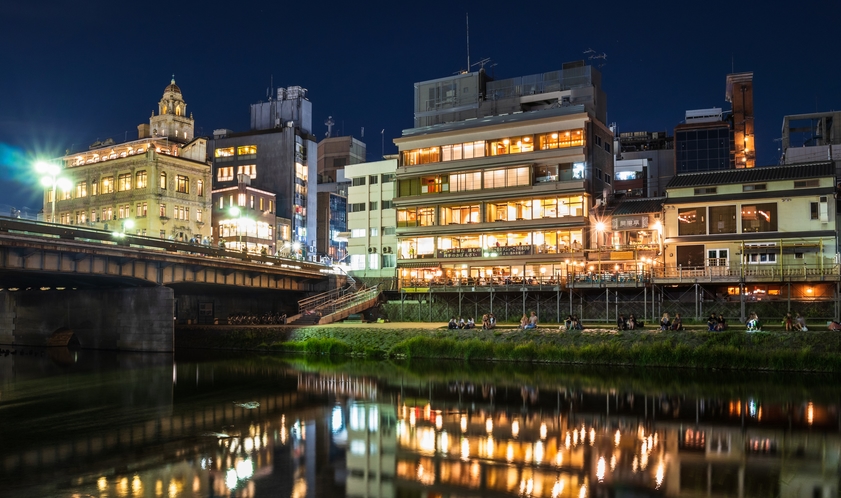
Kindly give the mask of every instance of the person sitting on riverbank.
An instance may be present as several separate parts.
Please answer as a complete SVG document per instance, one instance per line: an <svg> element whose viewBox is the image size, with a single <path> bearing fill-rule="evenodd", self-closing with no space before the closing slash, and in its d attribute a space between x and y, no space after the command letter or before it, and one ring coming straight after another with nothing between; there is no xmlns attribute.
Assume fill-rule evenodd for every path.
<svg viewBox="0 0 841 498"><path fill-rule="evenodd" d="M634 315L635 314L630 314L627 322L627 326L628 330L635 330L636 328L636 319Z"/></svg>
<svg viewBox="0 0 841 498"><path fill-rule="evenodd" d="M666 331L670 329L671 323L669 313L665 312L662 316L660 323L661 331Z"/></svg>
<svg viewBox="0 0 841 498"><path fill-rule="evenodd" d="M463 317L458 317L457 326L458 329L465 329L466 325L466 323Z"/></svg>
<svg viewBox="0 0 841 498"><path fill-rule="evenodd" d="M677 312L671 326L671 330L675 331L679 331L683 330L682 320L680 314L678 313Z"/></svg>
<svg viewBox="0 0 841 498"><path fill-rule="evenodd" d="M474 317L469 317L466 324L466 328L469 329L474 329L475 327L475 322L473 318Z"/></svg>
<svg viewBox="0 0 841 498"><path fill-rule="evenodd" d="M583 330L583 327L578 316L573 314L572 319L572 326L573 330Z"/></svg>
<svg viewBox="0 0 841 498"><path fill-rule="evenodd" d="M564 322L564 326L565 330L570 330L572 329L573 321L572 315L568 315L565 320Z"/></svg>
<svg viewBox="0 0 841 498"><path fill-rule="evenodd" d="M761 330L761 323L756 313L751 312L749 316L749 320L747 322L747 332L755 332Z"/></svg>
<svg viewBox="0 0 841 498"><path fill-rule="evenodd" d="M727 324L725 319L721 313L719 313L717 318L717 322L715 330L718 331L725 331L727 328Z"/></svg>
<svg viewBox="0 0 841 498"><path fill-rule="evenodd" d="M491 329L490 328L489 314L484 314L482 317L482 329L485 330Z"/></svg>
<svg viewBox="0 0 841 498"><path fill-rule="evenodd" d="M522 327L525 329L536 329L537 327L538 322L538 318L535 312L533 311L532 311L527 323Z"/></svg>
<svg viewBox="0 0 841 498"><path fill-rule="evenodd" d="M453 315L450 320L448 324L448 329L457 329L457 322L455 317Z"/></svg>
<svg viewBox="0 0 841 498"><path fill-rule="evenodd" d="M782 321L785 331L792 331L794 330L793 319L790 312L784 316L784 317Z"/></svg>
<svg viewBox="0 0 841 498"><path fill-rule="evenodd" d="M799 331L808 331L808 329L805 322L805 318L799 313L796 313L795 323L794 326L794 330Z"/></svg>
<svg viewBox="0 0 841 498"><path fill-rule="evenodd" d="M709 318L708 319L707 323L708 327L708 331L716 331L718 322L715 313L711 313Z"/></svg>
<svg viewBox="0 0 841 498"><path fill-rule="evenodd" d="M624 314L620 314L618 318L617 319L617 329L620 331L625 330L628 328L628 324L624 316Z"/></svg>
<svg viewBox="0 0 841 498"><path fill-rule="evenodd" d="M490 323L489 329L494 329L496 325L496 321L495 316L493 313L489 313L489 325Z"/></svg>

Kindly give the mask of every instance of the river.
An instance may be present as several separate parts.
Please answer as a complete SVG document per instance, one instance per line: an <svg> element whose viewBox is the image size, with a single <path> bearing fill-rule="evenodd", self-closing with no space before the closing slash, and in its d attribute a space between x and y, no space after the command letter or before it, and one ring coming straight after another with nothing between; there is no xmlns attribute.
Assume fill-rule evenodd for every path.
<svg viewBox="0 0 841 498"><path fill-rule="evenodd" d="M383 362L190 352L176 355L33 349L2 347L0 358L0 496L19 497L465 497L528 497L603 498L649 496L703 496L745 498L826 498L838 496L841 453L841 379L835 376L684 370L620 370L499 363Z"/></svg>

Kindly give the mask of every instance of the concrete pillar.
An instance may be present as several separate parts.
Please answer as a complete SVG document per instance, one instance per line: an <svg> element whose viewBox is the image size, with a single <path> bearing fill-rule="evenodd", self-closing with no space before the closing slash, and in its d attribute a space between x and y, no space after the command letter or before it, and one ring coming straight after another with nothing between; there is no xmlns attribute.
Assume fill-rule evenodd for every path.
<svg viewBox="0 0 841 498"><path fill-rule="evenodd" d="M53 333L62 328L71 329L83 348L141 351L170 352L174 350L173 333L174 296L172 289L165 287L148 287L102 290L29 291L21 292L0 292L0 343L24 346L46 346Z"/></svg>

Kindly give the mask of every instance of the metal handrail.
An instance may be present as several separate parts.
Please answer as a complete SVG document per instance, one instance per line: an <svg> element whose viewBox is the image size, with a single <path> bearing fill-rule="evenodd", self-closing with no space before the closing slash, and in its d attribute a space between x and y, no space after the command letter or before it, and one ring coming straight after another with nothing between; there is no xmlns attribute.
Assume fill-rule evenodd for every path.
<svg viewBox="0 0 841 498"><path fill-rule="evenodd" d="M352 294L348 294L337 300L325 304L312 310L321 313L322 316L327 316L342 310L372 299L376 297L379 293L379 285L372 287L367 287Z"/></svg>

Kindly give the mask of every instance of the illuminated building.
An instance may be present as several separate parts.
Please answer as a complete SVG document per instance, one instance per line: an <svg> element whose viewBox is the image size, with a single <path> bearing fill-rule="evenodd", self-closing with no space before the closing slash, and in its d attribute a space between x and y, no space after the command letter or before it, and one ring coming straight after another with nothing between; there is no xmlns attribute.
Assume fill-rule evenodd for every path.
<svg viewBox="0 0 841 498"><path fill-rule="evenodd" d="M719 294L750 301L783 298L814 300L834 298L838 281L837 242L835 198L837 191L834 164L823 162L679 175L670 182L664 208L664 267L658 269L654 280L663 284L693 285L697 282Z"/></svg>
<svg viewBox="0 0 841 498"><path fill-rule="evenodd" d="M214 241L218 244L223 240L227 249L238 251L245 250L252 253L260 253L264 249L270 255L283 248L275 245L277 240L284 240L283 234L275 234L275 230L281 225L275 213L276 197L273 193L253 188L249 175L241 174L236 185L213 191L213 229ZM287 232L285 240L289 240Z"/></svg>
<svg viewBox="0 0 841 498"><path fill-rule="evenodd" d="M589 210L596 200L606 200L613 176L612 133L605 124L606 104L599 71L580 62L566 64L559 71L494 81L482 71L462 74L415 84L415 128L407 129L395 142L401 152L394 203L397 213L397 265L402 289L427 291L433 284L444 290L458 291L461 285L515 285L518 290L533 285L558 285L565 274L568 260L583 260L585 248L591 245Z"/></svg>
<svg viewBox="0 0 841 498"><path fill-rule="evenodd" d="M674 141L675 147L675 174L721 170L751 168L755 167L754 121L752 83L753 72L727 74L725 98L731 105L731 110L725 113L719 108L702 109L686 111L685 121L675 127Z"/></svg>
<svg viewBox="0 0 841 498"><path fill-rule="evenodd" d="M316 215L316 205L315 184L309 181L316 176L316 143L312 131L312 104L306 97L306 89L295 86L277 89L277 98L251 105L251 130L244 132L235 132L225 129L214 130L214 138L208 143L213 169L213 191L237 186L239 175L249 175L251 188L275 195L274 212L277 217L290 220L291 228L288 238L284 238L284 230L271 227L276 239L273 245L278 249L289 243L300 243L302 254L315 251Z"/></svg>
<svg viewBox="0 0 841 498"><path fill-rule="evenodd" d="M371 284L381 283L386 290L393 290L393 281L396 274L397 251L396 220L396 212L393 206L395 187L394 180L398 162L395 155L380 161L345 166L344 175L351 184L348 190L348 249L351 274L355 277L367 281L371 278Z"/></svg>
<svg viewBox="0 0 841 498"><path fill-rule="evenodd" d="M670 179L674 176L674 136L667 136L667 132L624 132L619 134L615 164L615 175L613 186L615 194L623 193L628 197L657 197L665 194L665 187Z"/></svg>
<svg viewBox="0 0 841 498"><path fill-rule="evenodd" d="M210 167L206 161L206 139L193 136L194 120L186 115L186 106L180 90L174 80L164 89L157 116L153 113L149 123L138 125L139 139L117 144L110 139L92 144L88 150L62 156L63 169L60 175L70 180L70 190L59 190L56 205L56 220L51 220L53 189L46 189L44 197L44 212L46 221L86 226L155 237L180 239L186 241L194 237L202 240L210 235Z"/></svg>

